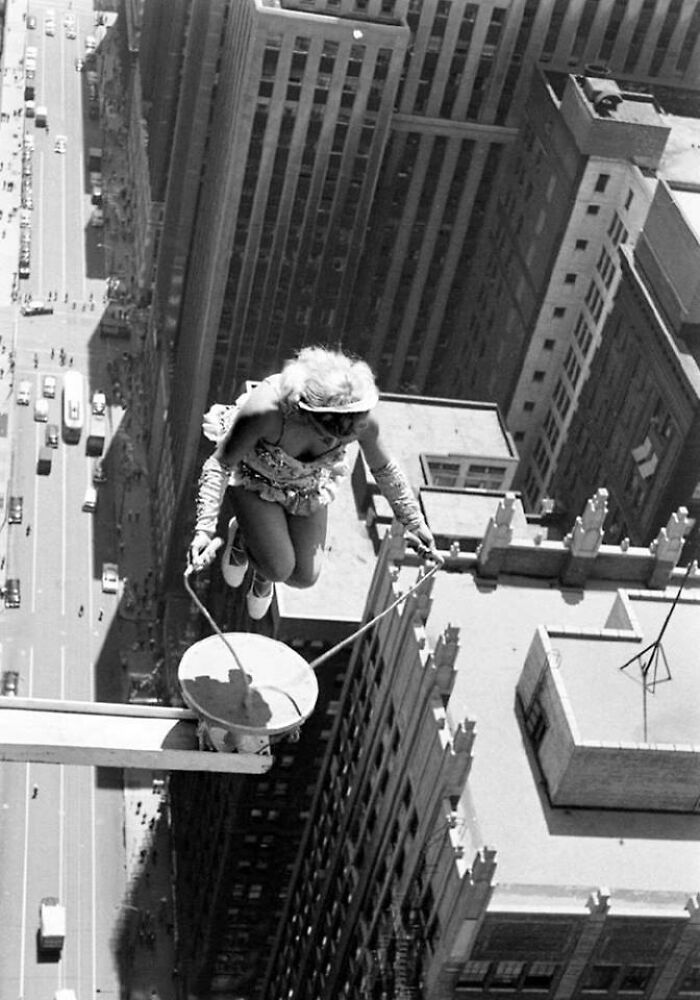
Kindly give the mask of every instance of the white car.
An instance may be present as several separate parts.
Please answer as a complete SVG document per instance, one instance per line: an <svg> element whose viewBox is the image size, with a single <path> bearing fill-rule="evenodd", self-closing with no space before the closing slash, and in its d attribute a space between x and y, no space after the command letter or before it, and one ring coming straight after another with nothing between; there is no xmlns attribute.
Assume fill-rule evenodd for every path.
<svg viewBox="0 0 700 1000"><path fill-rule="evenodd" d="M102 570L102 592L116 594L119 586L119 574L118 565L113 563L104 563Z"/></svg>
<svg viewBox="0 0 700 1000"><path fill-rule="evenodd" d="M57 380L55 376L51 375L45 375L43 381L43 395L48 399L52 399L56 397Z"/></svg>
<svg viewBox="0 0 700 1000"><path fill-rule="evenodd" d="M67 148L67 137L64 135L58 135L55 140L54 148L55 152L60 153L65 153Z"/></svg>
<svg viewBox="0 0 700 1000"><path fill-rule="evenodd" d="M19 383L17 398L18 405L29 406L31 394L31 382L24 380Z"/></svg>
<svg viewBox="0 0 700 1000"><path fill-rule="evenodd" d="M37 422L48 422L49 406L48 400L42 396L35 401L34 412L34 420Z"/></svg>
<svg viewBox="0 0 700 1000"><path fill-rule="evenodd" d="M97 391L93 393L91 406L93 415L101 416L105 414L106 410L106 397L104 392L100 391Z"/></svg>

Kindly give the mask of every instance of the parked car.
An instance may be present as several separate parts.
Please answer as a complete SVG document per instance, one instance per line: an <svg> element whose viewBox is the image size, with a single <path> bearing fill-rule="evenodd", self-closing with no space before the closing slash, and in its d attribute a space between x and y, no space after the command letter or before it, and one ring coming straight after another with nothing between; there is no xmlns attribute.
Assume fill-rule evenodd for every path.
<svg viewBox="0 0 700 1000"><path fill-rule="evenodd" d="M20 580L17 578L11 578L6 581L4 600L5 608L19 608L21 605L21 593Z"/></svg>
<svg viewBox="0 0 700 1000"><path fill-rule="evenodd" d="M119 586L119 572L118 565L113 563L104 563L102 571L102 592L116 594Z"/></svg>
<svg viewBox="0 0 700 1000"><path fill-rule="evenodd" d="M22 523L23 517L23 496L10 496L8 519L10 524L18 524Z"/></svg>
<svg viewBox="0 0 700 1000"><path fill-rule="evenodd" d="M17 397L17 401L18 405L29 406L31 394L31 383L27 380L22 380L19 385Z"/></svg>
<svg viewBox="0 0 700 1000"><path fill-rule="evenodd" d="M32 15L28 15L26 23L28 29L35 30L37 26L37 20L36 16Z"/></svg>
<svg viewBox="0 0 700 1000"><path fill-rule="evenodd" d="M34 407L34 420L37 422L48 422L49 405L48 400L43 396L36 399Z"/></svg>
<svg viewBox="0 0 700 1000"><path fill-rule="evenodd" d="M102 461L98 459L94 462L92 479L95 485L99 485L107 482L107 476L104 470Z"/></svg>
<svg viewBox="0 0 700 1000"><path fill-rule="evenodd" d="M59 428L57 424L48 424L46 430L45 441L47 446L53 448L58 448L59 444Z"/></svg>
<svg viewBox="0 0 700 1000"><path fill-rule="evenodd" d="M53 375L45 375L43 381L43 393L44 397L51 399L55 398L57 386L57 378Z"/></svg>
<svg viewBox="0 0 700 1000"><path fill-rule="evenodd" d="M2 682L0 690L0 693L5 696L16 696L18 692L19 678L19 674L17 671L7 670L2 673Z"/></svg>
<svg viewBox="0 0 700 1000"><path fill-rule="evenodd" d="M82 58L79 57L74 60L74 67L77 72L82 72L85 64Z"/></svg>
<svg viewBox="0 0 700 1000"><path fill-rule="evenodd" d="M100 390L98 390L93 393L92 400L92 413L99 416L105 414L106 408L106 398L105 393Z"/></svg>

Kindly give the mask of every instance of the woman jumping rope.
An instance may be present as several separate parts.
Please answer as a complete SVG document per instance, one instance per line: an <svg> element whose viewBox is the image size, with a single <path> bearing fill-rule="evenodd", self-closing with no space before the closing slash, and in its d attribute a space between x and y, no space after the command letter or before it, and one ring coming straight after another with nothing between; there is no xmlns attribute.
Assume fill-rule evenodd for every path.
<svg viewBox="0 0 700 1000"><path fill-rule="evenodd" d="M284 365L282 372L267 378L232 406L214 406L205 417L204 434L218 443L213 454L205 461L200 478L195 533L190 549L190 561L195 572L212 562L221 543L215 536L221 504L227 488L234 514L228 524L228 536L221 563L225 581L233 588L241 586L250 564L253 571L246 601L251 618L262 619L271 604L275 581L303 589L314 585L320 573L326 538L327 508L349 470L345 460L346 445L357 440L379 487L399 521L417 537L424 551L435 552L433 538L405 476L384 445L374 411L379 397L372 371L365 362L328 348L306 347Z"/></svg>

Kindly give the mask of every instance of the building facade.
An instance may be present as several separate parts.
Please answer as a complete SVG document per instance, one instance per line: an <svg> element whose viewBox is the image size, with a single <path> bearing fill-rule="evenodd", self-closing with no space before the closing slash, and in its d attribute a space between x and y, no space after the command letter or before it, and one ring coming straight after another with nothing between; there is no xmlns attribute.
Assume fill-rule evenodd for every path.
<svg viewBox="0 0 700 1000"><path fill-rule="evenodd" d="M621 278L617 297L571 425L569 438L553 482L552 493L565 509L574 509L591 481L604 482L610 493L610 540L630 539L634 545L651 540L655 526L682 502L696 522L700 516L700 347L698 343L698 276L700 272L700 244L696 222L700 208L700 192L659 184L642 237L634 251L623 248ZM691 536L697 539L697 526Z"/></svg>
<svg viewBox="0 0 700 1000"><path fill-rule="evenodd" d="M314 715L304 724L298 743L285 742L274 747L275 767L261 782L243 779L203 781L201 776L174 776L170 785L176 857L180 970L193 995L261 997L266 968L283 920L293 876L305 853L300 852L328 745L336 724L350 652L347 648L318 669L319 697ZM518 459L497 408L491 404L473 404L450 400L407 399L388 395L378 403L379 418L434 530L472 552L483 536L483 527L512 478ZM326 557L321 583L307 591L278 586L270 617L257 626L294 648L309 661L354 632L361 621L374 569L376 545L391 524L391 515L356 445L347 454L351 471L330 508ZM224 630L251 630L241 597L246 588L233 592L221 584L216 566L208 584L198 577L202 598L217 622ZM468 496L474 508L470 517L455 517L455 500ZM450 472L451 462L463 478L459 485L437 484L435 478ZM170 610L183 621L188 615L187 602ZM473 480L488 466L490 479L475 487ZM189 644L195 639L193 621L184 635ZM182 650L173 649L175 663Z"/></svg>
<svg viewBox="0 0 700 1000"><path fill-rule="evenodd" d="M302 342L341 341L374 364L383 390L422 393L440 387L453 335L463 327L464 291L504 150L518 134L532 65L538 61L561 72L581 71L590 63L603 63L617 78L676 87L697 85L699 17L691 0L666 8L638 7L613 0L593 8L582 1L522 0L502 7L457 0L247 0L201 4L182 1L143 14L138 46L168 62L157 77L152 68L142 72L153 139L151 223L154 229L153 316L149 339L153 406L150 466L157 472L156 509L166 578L181 568L183 541L189 531L202 409L217 397L229 398L243 379L265 375Z"/></svg>
<svg viewBox="0 0 700 1000"><path fill-rule="evenodd" d="M671 127L652 95L622 91L612 79L585 77L554 77L535 71L521 137L509 152L509 171L488 218L473 275L465 291L465 330L451 345L450 355L460 358L451 368L452 394L497 400L506 415L522 457L516 480L531 510L547 494L558 457L615 296L620 270L618 247L635 244L651 203Z"/></svg>
<svg viewBox="0 0 700 1000"><path fill-rule="evenodd" d="M699 821L695 804L700 761L693 740L695 711L681 708L699 692L690 664L698 626L699 579L672 570L688 525L683 511L664 529L654 550L602 545L606 492L598 491L563 541L536 540L513 527L515 496L507 496L490 521L478 554L449 553L449 574L441 573L356 643L265 981L265 1000L354 1000L358 997L440 999L496 996L681 998L697 991L700 974L700 901L694 876ZM384 548L368 600L368 617L385 608L415 580L415 569L400 571L394 585L391 552L401 561L401 539L393 538ZM670 612L664 643L672 680L651 707L651 675L641 673L640 646L653 643ZM649 705L646 717L640 683L644 675Z"/></svg>

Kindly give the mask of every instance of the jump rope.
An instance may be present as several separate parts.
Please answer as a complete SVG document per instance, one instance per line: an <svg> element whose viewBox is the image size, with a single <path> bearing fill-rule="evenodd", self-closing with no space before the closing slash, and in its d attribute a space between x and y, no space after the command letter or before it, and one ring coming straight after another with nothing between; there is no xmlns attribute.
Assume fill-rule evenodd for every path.
<svg viewBox="0 0 700 1000"><path fill-rule="evenodd" d="M354 643L357 638L372 628L382 619L399 606L423 586L438 570L444 564L444 559L437 553L427 548L413 535L406 533L406 540L426 562L434 563L417 582L379 613L352 633L309 663L309 667L314 670L344 648ZM251 694L250 679L236 652L190 584L189 578L195 570L191 562L184 571L183 579L186 590L215 633L222 641L231 655L243 679L247 703ZM295 704L288 692L281 692L285 694ZM224 543L218 538L219 546Z"/></svg>

